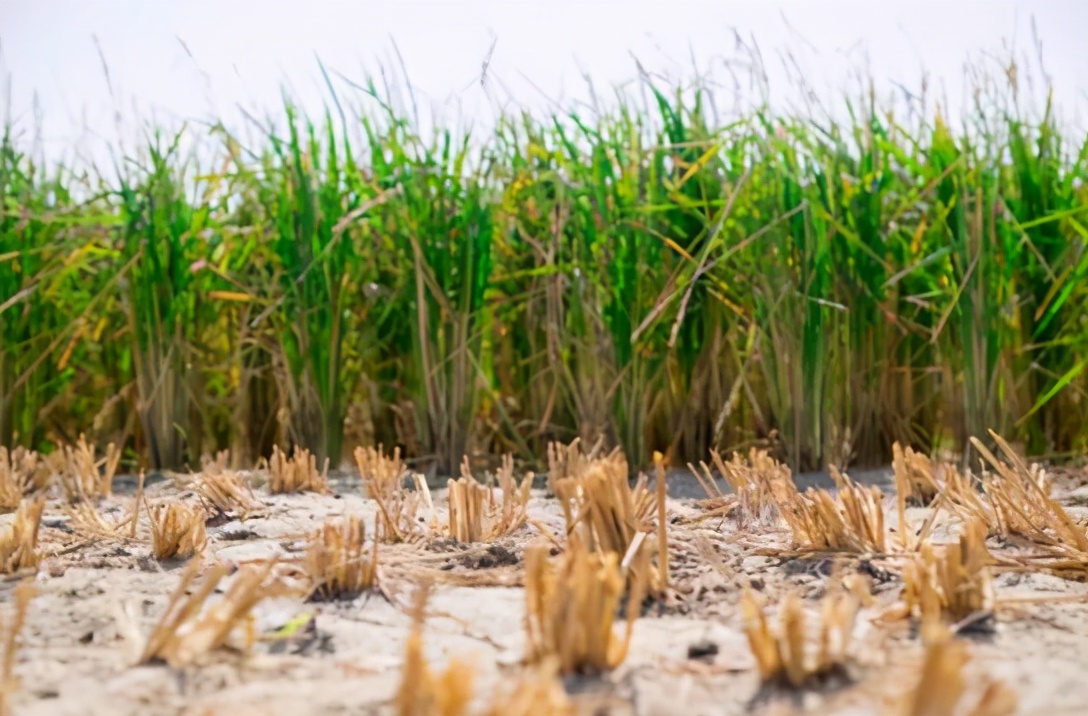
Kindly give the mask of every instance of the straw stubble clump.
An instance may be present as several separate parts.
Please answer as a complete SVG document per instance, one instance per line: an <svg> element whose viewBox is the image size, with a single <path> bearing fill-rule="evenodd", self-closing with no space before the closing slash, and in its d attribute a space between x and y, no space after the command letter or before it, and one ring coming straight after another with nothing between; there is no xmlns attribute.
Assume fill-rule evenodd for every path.
<svg viewBox="0 0 1088 716"><path fill-rule="evenodd" d="M304 492L325 493L329 491L327 477L328 459L320 472L317 468L317 459L310 451L296 446L290 458L276 446L268 463L269 478L268 483L270 492L274 494L288 494Z"/></svg>
<svg viewBox="0 0 1088 716"><path fill-rule="evenodd" d="M470 664L455 657L451 659L444 670L436 672L428 665L423 652L423 628L430 584L423 584L417 591L412 611L412 626L406 644L400 684L394 698L396 716L470 716L476 672ZM525 671L510 688L499 690L480 716L574 716L573 706L558 677L558 667L555 659L546 659Z"/></svg>
<svg viewBox="0 0 1088 716"><path fill-rule="evenodd" d="M264 598L280 594L283 590L269 580L276 563L270 560L260 565L245 565L232 574L229 565L216 564L209 569L199 584L193 585L202 567L199 560L193 560L183 575L178 586L171 595L162 615L147 640L138 660L140 664L162 661L176 668L201 662L218 649L229 646L245 651L250 648L254 639L250 622L250 614L254 606ZM220 589L220 583L229 576L231 581L224 591Z"/></svg>
<svg viewBox="0 0 1088 716"><path fill-rule="evenodd" d="M791 530L795 545L801 550L818 552L883 553L888 550L882 490L876 487L859 485L832 467L830 471L837 488L834 493L821 489L811 488L804 493L798 493L779 506L779 511Z"/></svg>
<svg viewBox="0 0 1088 716"><path fill-rule="evenodd" d="M351 599L374 587L377 582L378 556L378 540L372 540L372 545L367 549L365 524L359 516L350 516L342 520L330 520L325 522L322 527L311 539L304 561L305 569L311 584L311 599L318 601L327 601L339 599Z"/></svg>
<svg viewBox="0 0 1088 716"><path fill-rule="evenodd" d="M528 519L528 503L530 498L533 473L526 475L520 484L513 478L513 457L506 455L497 477L500 496L496 498L495 487L478 483L472 476L466 459L462 465L460 479L448 481L448 500L449 510L448 535L463 543L488 542L512 533L524 526Z"/></svg>
<svg viewBox="0 0 1088 716"><path fill-rule="evenodd" d="M952 638L945 630L931 633L916 685L888 711L891 716L1010 716L1017 712L1019 699L1014 691L1005 683L981 676L971 683L966 669L971 657L966 643Z"/></svg>
<svg viewBox="0 0 1088 716"><path fill-rule="evenodd" d="M199 497L207 510L216 517L234 517L244 519L260 509L260 505L240 474L216 464L214 469L206 469L193 485L193 489Z"/></svg>
<svg viewBox="0 0 1088 716"><path fill-rule="evenodd" d="M110 496L112 492L112 485L121 457L121 450L112 443L108 444L104 455L99 458L94 444L87 441L82 434L75 446L65 445L50 455L48 461L51 471L56 474L68 500L73 502L90 500Z"/></svg>
<svg viewBox="0 0 1088 716"><path fill-rule="evenodd" d="M626 580L617 553L589 551L580 541L574 541L553 563L549 561L547 548L542 546L529 547L525 553L525 573L527 661L532 664L556 658L560 673L603 673L616 668L625 658L641 603L646 593L644 577L638 577L627 596L627 623L622 634L617 633L614 624L625 589ZM648 551L639 549L639 569L631 574L645 575L649 573Z"/></svg>
<svg viewBox="0 0 1088 716"><path fill-rule="evenodd" d="M206 516L202 509L190 507L180 502L168 502L150 506L147 511L149 516L152 548L152 555L156 560L181 559L192 557L202 552L207 542L205 522Z"/></svg>
<svg viewBox="0 0 1088 716"><path fill-rule="evenodd" d="M556 494L564 513L567 537L572 545L577 541L593 552L616 555L620 561L629 562L636 551L640 554L649 545L644 545L646 538L654 532L655 517L658 523L657 568L643 575L641 561L633 563L628 571L629 580L641 580L652 594L661 594L667 588L667 532L663 520L665 508L664 479L658 479L658 492L650 491L646 476L641 474L633 487L628 480L628 464L621 454L615 452L606 457L587 461L579 474L558 479L555 484ZM653 568L650 561L646 560L646 570Z"/></svg>
<svg viewBox="0 0 1088 716"><path fill-rule="evenodd" d="M858 599L852 594L840 591L828 595L821 603L820 616L814 627L806 619L803 601L792 591L779 604L776 629L764 613L763 603L751 592L746 590L740 602L745 631L751 650L756 660L761 680L766 684L778 684L797 688L809 685L836 674L845 675L847 666L850 662L854 625L860 606Z"/></svg>
<svg viewBox="0 0 1088 716"><path fill-rule="evenodd" d="M25 570L36 570L40 559L37 549L40 524L45 504L43 500L25 500L21 502L10 525L0 528L0 574L16 574Z"/></svg>
<svg viewBox="0 0 1088 716"><path fill-rule="evenodd" d="M922 545L917 555L904 567L903 608L913 617L926 624L937 622L956 623L967 619L973 622L986 619L993 614L995 599L990 572L993 560L985 545L986 531L983 522L975 520L966 524L957 544L944 547L936 547L927 543Z"/></svg>
<svg viewBox="0 0 1088 716"><path fill-rule="evenodd" d="M431 495L423 476L417 474L412 476L415 489L411 490L404 485L409 472L400 457L399 448L394 450L392 456L386 455L380 445L376 448L358 448L354 453L366 495L377 503L378 513L375 528L376 538L389 543L419 543L435 533L439 527ZM420 514L425 510L427 515Z"/></svg>
<svg viewBox="0 0 1088 716"><path fill-rule="evenodd" d="M0 512L13 511L17 509L24 497L33 496L45 491L51 483L51 477L46 460L36 452L20 447L9 449L0 445Z"/></svg>

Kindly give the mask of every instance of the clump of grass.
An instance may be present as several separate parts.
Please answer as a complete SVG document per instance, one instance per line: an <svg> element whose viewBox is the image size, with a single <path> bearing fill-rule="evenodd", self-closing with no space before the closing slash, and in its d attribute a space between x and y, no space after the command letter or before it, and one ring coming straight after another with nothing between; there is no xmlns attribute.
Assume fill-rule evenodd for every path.
<svg viewBox="0 0 1088 716"><path fill-rule="evenodd" d="M689 467L708 495L708 508L713 510L735 503L739 526L744 527L755 524L766 524L778 517L778 505L791 499L796 493L789 467L773 458L768 451L752 448L746 457L736 453L726 462L717 450L710 451L713 469L726 480L732 490L732 495L722 492L718 486L711 468L704 462L700 462L699 471L689 463Z"/></svg>
<svg viewBox="0 0 1088 716"><path fill-rule="evenodd" d="M798 688L806 686L837 673L843 674L851 656L852 633L859 606L858 601L853 595L837 591L828 595L822 602L820 620L816 628L815 641L812 631L807 625L802 601L794 592L788 593L778 608L778 629L773 629L763 611L763 606L751 592L746 590L741 602L745 631L762 680L766 684L772 683Z"/></svg>
<svg viewBox="0 0 1088 716"><path fill-rule="evenodd" d="M248 623L252 609L262 599L277 594L279 590L265 582L276 565L275 560L270 560L262 565L245 565L233 575L229 586L218 600L208 606L209 597L218 590L220 583L232 570L225 564L216 564L210 569L199 585L192 587L201 568L200 560L193 560L172 594L162 615L150 635L138 660L140 664L162 661L175 668L191 665L207 657L210 653L227 645L232 635L239 626L247 625L242 641L242 650L249 650L254 637Z"/></svg>
<svg viewBox="0 0 1088 716"><path fill-rule="evenodd" d="M326 458L322 471L318 471L316 457L307 449L296 446L290 458L276 446L268 463L269 477L269 489L272 494L288 494L306 492L324 493L329 491L327 476L329 462Z"/></svg>
<svg viewBox="0 0 1088 716"><path fill-rule="evenodd" d="M0 619L0 716L10 716L11 712L8 699L20 686L19 679L13 674L19 642L19 634L25 622L29 605L36 593L32 580L24 580L14 588L14 604L9 616Z"/></svg>
<svg viewBox="0 0 1088 716"><path fill-rule="evenodd" d="M874 486L859 486L832 466L831 473L838 487L835 495L823 489L812 488L779 505L779 511L791 530L795 545L804 551L863 553L882 553L886 551L887 541L882 491Z"/></svg>
<svg viewBox="0 0 1088 716"><path fill-rule="evenodd" d="M304 561L306 572L311 583L311 599L322 601L353 598L375 586L377 582L378 554L378 540L373 540L372 548L367 551L365 541L366 535L364 522L357 516L350 516L341 521L326 521L310 541Z"/></svg>
<svg viewBox="0 0 1088 716"><path fill-rule="evenodd" d="M162 560L191 557L201 552L206 545L205 513L201 510L192 508L179 502L171 502L164 504L158 504L147 508L151 528L152 556L157 560Z"/></svg>
<svg viewBox="0 0 1088 716"><path fill-rule="evenodd" d="M52 480L44 459L36 452L20 447L16 447L9 451L6 447L0 446L0 511L11 511L17 509L24 497L45 491Z"/></svg>
<svg viewBox="0 0 1088 716"><path fill-rule="evenodd" d="M613 552L597 552L588 550L580 540L574 540L553 564L549 563L547 547L540 546L527 548L525 554L527 661L532 664L556 658L560 674L603 673L617 667L625 658L640 605L646 591L646 577L649 573L648 551L639 549L629 571L636 577L628 593L626 629L622 636L616 633L614 625L621 598L625 592L626 581L619 556Z"/></svg>
<svg viewBox="0 0 1088 716"><path fill-rule="evenodd" d="M0 574L14 574L27 570L36 570L40 557L37 550L38 536L42 514L44 509L44 499L21 501L11 524L0 529Z"/></svg>
<svg viewBox="0 0 1088 716"><path fill-rule="evenodd" d="M971 690L964 670L971 658L966 643L951 638L947 631L939 631L931 634L917 683L893 712L903 716L1010 716L1018 711L1018 696L1006 683L983 678L974 688L975 698L966 698Z"/></svg>
<svg viewBox="0 0 1088 716"><path fill-rule="evenodd" d="M511 533L527 523L527 505L530 495L532 473L519 485L514 478L512 457L506 455L497 477L501 492L501 502L496 500L494 488L479 483L472 477L467 458L462 463L462 476L457 480L448 480L449 524L449 535L461 542L487 542Z"/></svg>
<svg viewBox="0 0 1088 716"><path fill-rule="evenodd" d="M966 523L957 545L936 549L930 544L923 544L918 554L904 567L903 609L924 624L939 622L965 622L976 623L992 615L996 603L989 568L992 559L985 545L986 527L981 521L973 520Z"/></svg>
<svg viewBox="0 0 1088 716"><path fill-rule="evenodd" d="M58 476L67 499L71 502L83 501L111 496L112 492L112 484L122 453L112 442L108 445L104 455L99 458L94 445L86 440L82 434L75 446L66 445L49 456L50 467Z"/></svg>
<svg viewBox="0 0 1088 716"><path fill-rule="evenodd" d="M399 449L395 449L391 458L379 448L359 448L354 452L363 484L368 496L375 500L378 506L378 517L376 525L376 537L388 542L412 542L425 538L436 526L433 503L425 480L419 475L413 476L416 490L408 490L403 483L409 472L400 458ZM420 509L425 506L432 517L429 523L421 522L419 518Z"/></svg>

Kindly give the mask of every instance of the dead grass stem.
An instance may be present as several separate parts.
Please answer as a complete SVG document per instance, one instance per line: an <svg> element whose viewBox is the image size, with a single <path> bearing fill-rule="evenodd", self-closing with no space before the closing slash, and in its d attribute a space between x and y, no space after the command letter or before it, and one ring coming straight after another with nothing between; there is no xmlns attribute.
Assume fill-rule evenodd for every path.
<svg viewBox="0 0 1088 716"><path fill-rule="evenodd" d="M251 609L262 599L279 592L265 583L277 563L271 559L260 565L245 565L238 569L225 592L216 602L208 606L209 599L232 568L223 564L214 565L195 588L191 588L201 569L200 560L192 560L171 596L163 613L153 630L138 660L140 664L162 661L176 668L193 664L217 649L226 646L231 635L239 625L246 626L242 649L249 649L254 639L250 618Z"/></svg>
<svg viewBox="0 0 1088 716"><path fill-rule="evenodd" d="M32 580L28 579L21 582L14 589L14 604L9 616L0 618L0 716L8 716L12 713L9 702L10 696L20 688L19 679L13 674L19 643L19 635L25 623L29 605L36 594L35 588Z"/></svg>

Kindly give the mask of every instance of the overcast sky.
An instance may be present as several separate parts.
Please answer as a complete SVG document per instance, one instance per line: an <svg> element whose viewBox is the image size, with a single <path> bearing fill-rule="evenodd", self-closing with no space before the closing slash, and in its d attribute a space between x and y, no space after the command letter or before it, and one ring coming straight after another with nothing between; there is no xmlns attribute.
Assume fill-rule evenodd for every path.
<svg viewBox="0 0 1088 716"><path fill-rule="evenodd" d="M792 51L811 80L821 87L849 86L849 69L868 65L877 81L918 87L923 69L955 96L962 89L963 65L967 59L1033 49L1032 20L1043 43L1043 59L1066 115L1083 117L1088 97L1088 0L935 2L883 0L738 1L694 2L679 0L492 2L385 0L381 2L265 2L150 0L0 0L0 73L10 85L10 110L21 127L33 129L35 97L41 110L41 132L50 153L116 138L116 111L169 123L184 119L237 118L240 105L262 114L275 108L285 82L307 107L316 108L325 94L316 58L355 81L382 65L395 66L394 40L412 84L424 102L485 123L502 101L539 108L556 99L565 104L588 97L581 73L588 73L600 91L637 76L632 53L651 71L691 78L693 64L728 78L725 59L737 59L735 33L758 43L773 88L785 90L781 51ZM481 64L494 42L486 85L480 86Z"/></svg>

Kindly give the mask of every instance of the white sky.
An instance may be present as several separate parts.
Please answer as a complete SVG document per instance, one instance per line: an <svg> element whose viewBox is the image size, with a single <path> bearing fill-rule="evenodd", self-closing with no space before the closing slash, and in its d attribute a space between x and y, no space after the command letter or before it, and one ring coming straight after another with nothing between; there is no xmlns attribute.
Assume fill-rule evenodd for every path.
<svg viewBox="0 0 1088 716"><path fill-rule="evenodd" d="M516 105L543 108L547 97L569 103L587 96L581 70L593 78L599 92L636 76L633 52L648 70L690 80L692 56L702 69L713 67L716 78L728 78L723 59L736 57L734 31L758 42L774 91L787 89L779 52L785 48L797 55L808 78L821 87L850 88L849 70L868 65L879 83L895 80L917 90L923 69L953 97L961 96L964 60L1011 47L1033 54L1032 20L1037 24L1045 64L1066 117L1082 127L1088 100L1088 0L1014 1L799 0L792 2L720 0L714 2L581 0L467 2L458 0L334 2L126 0L0 0L0 74L10 85L10 110L21 128L39 133L50 156L69 155L132 133L132 116L172 125L182 119L238 121L240 104L263 116L278 109L281 86L286 82L307 109L318 109L325 93L315 57L354 80L396 62L391 39L395 41L417 93L453 113L487 125L498 97L512 97ZM495 37L497 42L489 69L489 96L479 83L481 63ZM114 88L111 96L95 42L96 35ZM128 123L119 131L114 120L119 108ZM35 100L41 108L40 122L34 118Z"/></svg>

